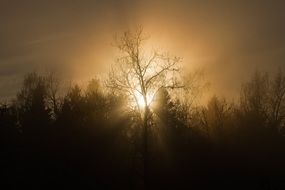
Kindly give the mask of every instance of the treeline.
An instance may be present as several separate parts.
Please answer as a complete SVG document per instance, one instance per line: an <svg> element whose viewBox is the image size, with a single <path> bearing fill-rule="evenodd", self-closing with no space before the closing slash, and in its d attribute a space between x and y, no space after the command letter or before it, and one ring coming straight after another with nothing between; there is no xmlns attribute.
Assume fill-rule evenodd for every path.
<svg viewBox="0 0 285 190"><path fill-rule="evenodd" d="M140 189L143 185L143 145L141 112L127 108L128 103L123 95L119 95L110 90L106 90L98 80L90 81L85 91L76 85L70 88L66 94L60 95L60 82L53 73L43 76L36 73L30 73L24 79L23 85L13 103L0 105L1 172L1 183L15 187L32 187L41 189L46 187L67 188L80 188L87 187ZM149 121L150 131L148 139L149 153L149 172L147 177L151 188L179 188L190 187L200 189L204 187L208 188L218 184L230 189L267 189L281 187L285 169L285 133L284 129L285 107L285 76L281 71L272 77L265 73L256 72L250 81L244 84L241 89L239 102L229 103L224 98L213 97L206 106L191 106L173 98L166 89L162 89L156 97L151 117Z"/></svg>

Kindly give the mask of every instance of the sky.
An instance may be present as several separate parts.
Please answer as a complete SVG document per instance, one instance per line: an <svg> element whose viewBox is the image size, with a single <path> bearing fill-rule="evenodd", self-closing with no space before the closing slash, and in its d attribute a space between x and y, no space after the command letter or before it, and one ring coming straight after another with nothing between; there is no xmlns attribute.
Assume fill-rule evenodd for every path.
<svg viewBox="0 0 285 190"><path fill-rule="evenodd" d="M215 94L231 98L235 97L239 94L240 84L248 80L251 75L255 70L273 72L285 67L285 1L256 1L251 0L243 1L232 1L206 0L202 1L182 0L63 0L17 0L0 0L0 100L5 100L15 96L21 85L24 75L32 71L43 72L53 70L65 81L85 82L96 76L106 74L117 56L112 44L115 34L140 25L144 28L145 33L150 36L149 43L154 47L183 58L182 64L186 71L191 72L198 68L205 70L205 77L211 84L208 94Z"/></svg>

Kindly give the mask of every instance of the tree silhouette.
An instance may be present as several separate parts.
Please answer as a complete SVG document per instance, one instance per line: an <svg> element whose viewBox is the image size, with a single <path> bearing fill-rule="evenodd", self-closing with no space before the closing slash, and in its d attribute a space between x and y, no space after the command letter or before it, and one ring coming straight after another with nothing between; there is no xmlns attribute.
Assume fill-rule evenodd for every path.
<svg viewBox="0 0 285 190"><path fill-rule="evenodd" d="M203 119L205 127L206 127L209 134L208 135L216 141L222 141L224 136L220 136L225 133L227 125L228 125L229 119L231 119L231 114L232 106L227 103L225 99L221 98L216 97L218 96L213 96L209 101L207 105L203 110Z"/></svg>
<svg viewBox="0 0 285 190"><path fill-rule="evenodd" d="M144 48L143 44L146 39L143 33L143 29L140 27L133 32L129 30L123 33L116 41L115 45L119 49L121 56L117 59L116 63L112 68L109 75L108 86L113 89L124 93L128 95L130 99L136 103L136 109L142 112L142 118L144 133L143 131L144 147L144 174L145 184L147 187L148 167L148 133L150 125L151 109L150 109L153 98L154 98L161 88L169 89L182 88L185 86L179 80L179 68L178 64L181 58L176 57L172 57L166 54L162 54L157 51L146 52ZM143 99L143 106L140 100L141 96ZM146 56L148 52L150 56Z"/></svg>
<svg viewBox="0 0 285 190"><path fill-rule="evenodd" d="M275 76L272 80L271 80L269 89L270 93L269 99L269 103L270 109L269 107L270 112L269 119L270 125L278 130L282 130L282 127L284 127L285 111L285 76L282 71L282 70L279 69L278 73Z"/></svg>
<svg viewBox="0 0 285 190"><path fill-rule="evenodd" d="M45 77L46 86L47 90L47 103L48 103L51 110L51 115L55 120L57 116L58 116L60 107L60 102L59 91L61 86L60 81L58 77L55 72L49 72Z"/></svg>
<svg viewBox="0 0 285 190"><path fill-rule="evenodd" d="M30 132L33 133L37 131L41 128L47 127L49 125L50 117L50 110L47 104L47 89L46 82L45 78L35 73L30 73L25 77L22 89L18 94L17 99L17 105L19 110L20 118L20 124L22 125L24 133L29 134Z"/></svg>
<svg viewBox="0 0 285 190"><path fill-rule="evenodd" d="M253 121L258 122L270 128L276 132L280 131L284 125L285 114L284 109L285 104L284 100L285 94L285 77L281 70L279 70L278 73L271 77L266 73L256 72L250 82L244 84L242 88L241 99L241 108L243 113L248 116L249 119Z"/></svg>
<svg viewBox="0 0 285 190"><path fill-rule="evenodd" d="M194 99L200 95L203 84L199 83L199 72L188 76L188 80L181 76L178 65L180 59L146 49L144 36L141 27L134 32L128 31L118 38L115 44L121 53L110 73L107 83L103 83L96 78L91 80L85 88L75 84L63 94L61 82L53 72L43 75L36 73L30 73L25 76L22 86L14 101L0 104L0 139L1 173L1 184L7 184L13 187L29 187L54 186L66 188L84 187L108 189L121 188L137 189L145 187L147 189L209 189L214 185L226 184L227 188L233 186L239 189L258 189L271 186L276 189L284 189L284 164L285 156L284 152L285 142L284 134L285 118L285 74L280 70L275 74L256 72L251 79L243 84L240 93L240 101L230 103L224 98L213 96L204 106Z"/></svg>

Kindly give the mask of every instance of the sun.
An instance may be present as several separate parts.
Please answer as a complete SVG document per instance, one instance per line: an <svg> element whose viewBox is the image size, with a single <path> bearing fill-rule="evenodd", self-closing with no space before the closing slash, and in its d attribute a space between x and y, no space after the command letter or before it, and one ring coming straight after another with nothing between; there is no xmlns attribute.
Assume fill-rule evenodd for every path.
<svg viewBox="0 0 285 190"><path fill-rule="evenodd" d="M145 101L143 96L139 94L138 96L137 94L136 100L137 98L137 103L140 108L144 108L145 106Z"/></svg>
<svg viewBox="0 0 285 190"><path fill-rule="evenodd" d="M136 92L134 93L135 99L134 104L140 109L144 109L146 105L149 106L151 105L152 100L152 96L149 94L147 94L146 99L147 102L145 102L145 100L142 94L138 92Z"/></svg>

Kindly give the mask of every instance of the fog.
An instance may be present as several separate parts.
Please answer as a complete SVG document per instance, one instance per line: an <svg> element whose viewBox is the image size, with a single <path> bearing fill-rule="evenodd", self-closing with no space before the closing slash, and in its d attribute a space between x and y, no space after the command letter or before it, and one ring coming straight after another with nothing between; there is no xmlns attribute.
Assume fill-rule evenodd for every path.
<svg viewBox="0 0 285 190"><path fill-rule="evenodd" d="M146 34L150 37L149 42L154 47L183 58L183 67L190 72L198 68L204 69L206 79L212 84L206 95L216 94L230 98L234 98L238 95L241 83L249 78L255 70L275 72L280 68L284 67L285 55L285 18L284 1L240 1L235 3L227 1L205 1L201 2L184 0L176 1L165 0L151 1L119 0L75 1L38 1L34 0L20 1L9 1L3 0L0 6L0 89L0 99L7 100L15 95L21 84L24 75L33 71L44 72L48 70L55 70L63 80L83 83L96 76L105 74L116 57L116 52L112 44L114 35L128 29L139 25L143 26Z"/></svg>

